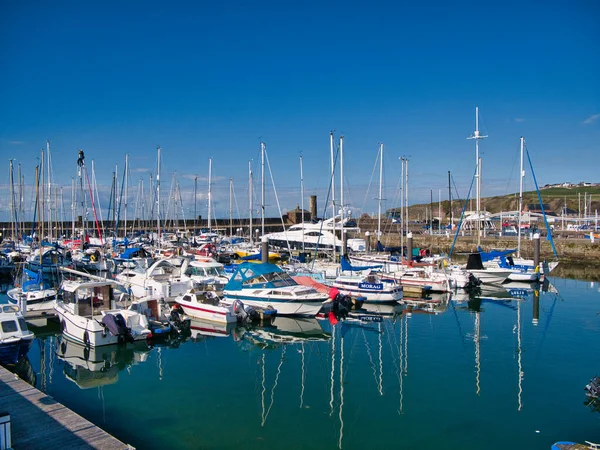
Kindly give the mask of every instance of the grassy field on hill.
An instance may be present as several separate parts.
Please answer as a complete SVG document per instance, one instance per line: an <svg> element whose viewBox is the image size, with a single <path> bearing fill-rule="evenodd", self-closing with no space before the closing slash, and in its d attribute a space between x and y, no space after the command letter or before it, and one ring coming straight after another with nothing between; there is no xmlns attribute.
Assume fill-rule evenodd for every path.
<svg viewBox="0 0 600 450"><path fill-rule="evenodd" d="M594 185L593 187L551 188L540 190L543 203L550 207L548 211L560 216L564 207L568 208L572 213L577 215L580 207L582 216L584 211L584 200L587 193L588 205L588 214L593 215L596 210L600 210L600 187ZM518 193L508 194L510 195L482 198L481 201L482 209L491 213L498 213L504 211L517 211L519 199ZM409 206L409 216L411 220L425 220L429 215L429 211L433 208L433 215L438 216L438 201L431 204L421 204ZM523 192L523 205L533 204L539 207L539 199L536 191ZM460 215L462 208L463 200L453 200L452 205L455 217ZM449 212L449 200L444 200L441 205L442 215L447 216ZM471 199L472 208L475 208L475 199ZM389 209L388 214L395 210ZM466 210L472 210L469 205Z"/></svg>

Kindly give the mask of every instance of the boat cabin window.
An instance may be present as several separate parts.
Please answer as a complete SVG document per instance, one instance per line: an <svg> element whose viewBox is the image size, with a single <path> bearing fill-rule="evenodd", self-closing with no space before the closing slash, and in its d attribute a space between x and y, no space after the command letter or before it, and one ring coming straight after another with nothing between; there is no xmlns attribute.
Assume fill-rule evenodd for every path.
<svg viewBox="0 0 600 450"><path fill-rule="evenodd" d="M189 295L185 295L184 297L183 295L183 301L191 301L191 297Z"/></svg>
<svg viewBox="0 0 600 450"><path fill-rule="evenodd" d="M13 320L5 320L7 321L2 321L1 326L2 326L2 330L4 333L8 333L17 332L18 330L17 326L17 322Z"/></svg>
<svg viewBox="0 0 600 450"><path fill-rule="evenodd" d="M28 331L28 328L25 319L21 317L18 318L19 325L22 331Z"/></svg>

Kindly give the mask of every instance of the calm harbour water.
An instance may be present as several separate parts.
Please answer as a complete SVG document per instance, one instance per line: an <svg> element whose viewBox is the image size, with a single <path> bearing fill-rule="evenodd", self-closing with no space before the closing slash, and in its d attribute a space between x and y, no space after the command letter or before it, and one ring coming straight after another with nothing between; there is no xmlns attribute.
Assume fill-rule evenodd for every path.
<svg viewBox="0 0 600 450"><path fill-rule="evenodd" d="M62 343L56 327L33 328L39 335L28 355L36 387L125 442L139 449L237 449L242 448L331 449L395 448L434 449L549 449L553 441L564 440L600 442L600 412L585 404L584 387L600 370L600 284L552 277L553 290L539 293L539 303L533 291L522 293L523 300L453 300L437 311L398 309L397 314L378 323L339 323L333 327L328 321L277 318L273 328L226 328L193 322L193 335L183 342L163 343L151 347L112 347L89 351L71 342Z"/></svg>

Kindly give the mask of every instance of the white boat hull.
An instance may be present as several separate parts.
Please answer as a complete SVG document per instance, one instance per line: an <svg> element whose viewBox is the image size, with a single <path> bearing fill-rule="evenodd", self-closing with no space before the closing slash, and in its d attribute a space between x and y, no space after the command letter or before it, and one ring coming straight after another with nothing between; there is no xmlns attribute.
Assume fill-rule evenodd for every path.
<svg viewBox="0 0 600 450"><path fill-rule="evenodd" d="M55 307L57 313L61 324L61 330L64 335L77 342L94 347L105 345L118 344L122 339L118 336L113 336L101 323L103 316L107 314L121 314L132 332L132 336L134 340L146 340L150 332L147 321L145 317L136 312L128 310L114 310L102 311L102 315L96 315L91 318L84 317L74 314L70 311L59 301Z"/></svg>
<svg viewBox="0 0 600 450"><path fill-rule="evenodd" d="M322 309L324 298L317 301L304 301L293 299L263 297L255 297L250 294L243 291L225 291L223 302L227 304L231 304L236 300L240 300L243 304L258 308L266 309L270 307L276 310L278 315L285 315L314 316Z"/></svg>
<svg viewBox="0 0 600 450"><path fill-rule="evenodd" d="M181 306L185 314L193 318L203 320L220 323L233 323L237 322L237 317L233 312L231 307L204 305L197 305L185 304L178 301L177 303Z"/></svg>
<svg viewBox="0 0 600 450"><path fill-rule="evenodd" d="M21 306L22 302L25 302L26 312L24 308L22 313L30 312L45 313L54 312L54 308L57 292L53 289L34 290L23 292L21 287L11 289L6 293L9 298L9 302Z"/></svg>
<svg viewBox="0 0 600 450"><path fill-rule="evenodd" d="M510 270L490 269L476 270L478 269L469 269L468 271L476 277L484 284L493 284L497 285L503 283L507 279L511 272Z"/></svg>

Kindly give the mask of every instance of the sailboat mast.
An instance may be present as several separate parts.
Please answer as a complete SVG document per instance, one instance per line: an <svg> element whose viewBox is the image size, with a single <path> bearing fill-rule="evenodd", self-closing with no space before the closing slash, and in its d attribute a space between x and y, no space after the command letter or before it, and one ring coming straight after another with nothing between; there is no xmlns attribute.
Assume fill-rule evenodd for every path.
<svg viewBox="0 0 600 450"><path fill-rule="evenodd" d="M159 145L157 148L157 172L156 181L157 203L157 239L160 247L161 232L160 215L160 177L161 155L161 149Z"/></svg>
<svg viewBox="0 0 600 450"><path fill-rule="evenodd" d="M234 179L230 178L230 202L229 209L230 229L230 236L233 236L233 180Z"/></svg>
<svg viewBox="0 0 600 450"><path fill-rule="evenodd" d="M212 219L212 193L211 189L212 183L212 158L209 158L209 164L208 187L208 192L207 196L208 206L208 228L210 232L212 229L211 223Z"/></svg>
<svg viewBox="0 0 600 450"><path fill-rule="evenodd" d="M334 176L335 170L334 140L333 131L330 131L330 149L331 171L331 199L333 227L334 234L335 236L335 219L336 215L335 206L335 180ZM333 253L333 260L336 261L336 251L335 240L334 238Z"/></svg>
<svg viewBox="0 0 600 450"><path fill-rule="evenodd" d="M49 240L51 241L53 240L52 211L52 206L51 183L51 169L50 144L48 139L46 142L47 164L47 192L48 214L48 224Z"/></svg>
<svg viewBox="0 0 600 450"><path fill-rule="evenodd" d="M301 154L299 158L300 166L300 179L301 201L301 220L304 225L305 218L304 215L304 190L303 169L303 158ZM304 232L302 234L302 249L304 252L305 248Z"/></svg>
<svg viewBox="0 0 600 450"><path fill-rule="evenodd" d="M401 177L400 184L401 188L400 197L400 214L401 228L400 232L401 246L401 252L403 255L404 241L404 231L405 227L404 214L404 179L405 161L405 157L400 157L401 163Z"/></svg>
<svg viewBox="0 0 600 450"><path fill-rule="evenodd" d="M383 169L383 154L384 144L380 142L379 157L380 161L379 170L379 184L378 207L378 218L377 241L379 245L381 237L381 213L382 191Z"/></svg>
<svg viewBox="0 0 600 450"><path fill-rule="evenodd" d="M75 239L75 228L76 206L75 185L75 180L73 176L72 178L71 191L71 198L72 202L71 202L72 224L72 235L71 233L72 239Z"/></svg>
<svg viewBox="0 0 600 450"><path fill-rule="evenodd" d="M18 190L19 201L18 210L19 231L24 232L24 219L23 215L24 199L24 177L21 172L21 165L19 162L18 167L19 191Z"/></svg>
<svg viewBox="0 0 600 450"><path fill-rule="evenodd" d="M127 212L128 208L128 185L129 163L129 159L128 154L126 154L125 167L125 200L124 198L125 204L124 231L124 236L125 238L127 234L128 216Z"/></svg>
<svg viewBox="0 0 600 450"><path fill-rule="evenodd" d="M41 203L39 200L39 175L40 167L38 164L35 169L35 181L36 197L36 201L37 211L38 217L41 216ZM40 225L38 225L38 239L40 235ZM41 244L41 239L40 242ZM41 249L40 252L41 254Z"/></svg>
<svg viewBox="0 0 600 450"><path fill-rule="evenodd" d="M251 245L253 242L253 175L251 165L251 159L248 163L249 171L249 239Z"/></svg>
<svg viewBox="0 0 600 450"><path fill-rule="evenodd" d="M453 223L453 215L452 202L451 181L451 171L448 171L448 184L449 204L449 210L450 224L450 228L452 231Z"/></svg>
<svg viewBox="0 0 600 450"><path fill-rule="evenodd" d="M480 199L481 193L481 160L479 156L479 140L486 138L487 136L480 135L479 126L478 107L476 107L476 129L473 135L466 139L475 139L476 155L476 213L477 223L476 227L477 233L477 245L480 246L481 232L481 217L480 219L481 209Z"/></svg>
<svg viewBox="0 0 600 450"><path fill-rule="evenodd" d="M520 258L521 232L522 208L523 204L523 186L524 170L523 166L524 148L524 137L520 137L520 161L519 184L519 197L518 216L517 245L517 257Z"/></svg>
<svg viewBox="0 0 600 450"><path fill-rule="evenodd" d="M404 204L405 208L405 228L407 236L409 232L409 205L408 201L409 197L408 191L409 173L409 162L408 158L405 158L405 189L404 187L405 200ZM412 258L412 255L408 255L408 259Z"/></svg>
<svg viewBox="0 0 600 450"><path fill-rule="evenodd" d="M261 236L265 236L265 144L261 141Z"/></svg>
<svg viewBox="0 0 600 450"><path fill-rule="evenodd" d="M193 231L194 237L196 234L196 230L197 210L197 181L198 177L197 174L194 178L194 233Z"/></svg>
<svg viewBox="0 0 600 450"><path fill-rule="evenodd" d="M332 212L332 216L335 220L336 211L335 210L335 181L334 177L335 167L334 142L333 130L330 133L330 148L331 170L331 184Z"/></svg>
<svg viewBox="0 0 600 450"><path fill-rule="evenodd" d="M340 148L340 205L341 210L340 219L340 237L342 241L341 257L345 256L346 250L344 247L344 221L345 217L344 200L344 175L343 166L344 168L343 159L343 141L344 137L340 136L339 144ZM335 237L334 239L334 247L335 245ZM334 222L334 229L335 227L335 220ZM334 230L334 237L335 235L335 228Z"/></svg>
<svg viewBox="0 0 600 450"><path fill-rule="evenodd" d="M9 161L9 167L10 189L10 210L11 230L12 238L13 242L16 242L15 237L16 233L15 226L15 220L16 222L15 216L14 193L13 168L13 161L11 158Z"/></svg>
<svg viewBox="0 0 600 450"><path fill-rule="evenodd" d="M39 238L40 248L40 255L41 253L41 247L45 232L44 224L45 218L44 190L45 181L44 178L44 174L45 156L43 148L41 151L41 168L40 170L42 179L41 182L41 191L40 196L41 206L40 211L41 213L40 218L41 230Z"/></svg>

